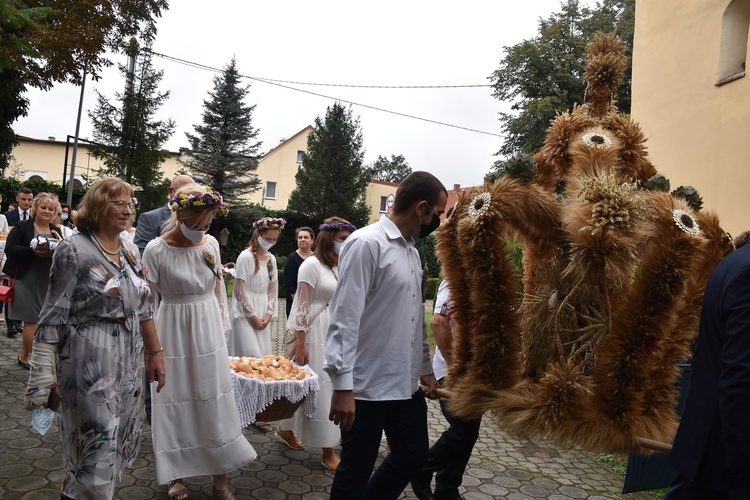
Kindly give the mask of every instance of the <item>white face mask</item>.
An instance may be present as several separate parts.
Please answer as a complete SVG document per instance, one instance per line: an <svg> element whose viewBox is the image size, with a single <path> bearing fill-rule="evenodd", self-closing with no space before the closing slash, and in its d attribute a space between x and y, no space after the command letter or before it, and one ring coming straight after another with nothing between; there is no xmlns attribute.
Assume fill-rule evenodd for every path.
<svg viewBox="0 0 750 500"><path fill-rule="evenodd" d="M265 251L269 251L274 245L274 243L271 243L265 240L262 236L258 236L258 243L261 248Z"/></svg>
<svg viewBox="0 0 750 500"><path fill-rule="evenodd" d="M184 223L180 223L179 226L182 234L194 244L200 244L202 241L206 231L193 230L188 228Z"/></svg>
<svg viewBox="0 0 750 500"><path fill-rule="evenodd" d="M333 243L334 247L333 249L336 254L339 255L342 247L343 246L343 242L334 241Z"/></svg>

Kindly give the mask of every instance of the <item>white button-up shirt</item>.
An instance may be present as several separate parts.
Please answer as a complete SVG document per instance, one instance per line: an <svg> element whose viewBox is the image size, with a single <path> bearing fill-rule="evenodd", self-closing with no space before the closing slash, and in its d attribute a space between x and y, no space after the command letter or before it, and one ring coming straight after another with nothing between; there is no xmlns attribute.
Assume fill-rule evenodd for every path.
<svg viewBox="0 0 750 500"><path fill-rule="evenodd" d="M420 259L412 238L406 240L396 225L383 215L378 222L356 231L344 243L339 259L339 282L331 304L332 315L326 343L324 369L331 377L334 390L352 390L356 399L371 400L408 400L418 389L418 376L432 374L421 293L422 271Z"/></svg>

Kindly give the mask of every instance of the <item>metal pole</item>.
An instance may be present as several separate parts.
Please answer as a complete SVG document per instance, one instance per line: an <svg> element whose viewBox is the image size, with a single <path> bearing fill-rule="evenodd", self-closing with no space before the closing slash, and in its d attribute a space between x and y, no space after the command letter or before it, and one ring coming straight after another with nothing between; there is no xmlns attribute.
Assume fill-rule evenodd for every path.
<svg viewBox="0 0 750 500"><path fill-rule="evenodd" d="M85 81L87 73L84 69L82 80L77 117L73 149L70 172L70 178L68 184L67 204L72 207L73 185L78 145L78 141L84 96L85 86Z"/></svg>

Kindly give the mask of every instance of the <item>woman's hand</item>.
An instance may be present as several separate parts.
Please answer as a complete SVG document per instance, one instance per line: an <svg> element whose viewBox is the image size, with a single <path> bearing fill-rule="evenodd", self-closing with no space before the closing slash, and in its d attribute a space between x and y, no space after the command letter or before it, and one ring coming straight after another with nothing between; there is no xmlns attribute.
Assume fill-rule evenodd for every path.
<svg viewBox="0 0 750 500"><path fill-rule="evenodd" d="M266 327L270 322L272 318L270 314L266 314L261 321L261 325L262 325L261 329L265 329Z"/></svg>
<svg viewBox="0 0 750 500"><path fill-rule="evenodd" d="M156 392L158 393L163 387L165 383L165 370L163 352L158 353L153 355L146 353L146 369L150 382L157 382Z"/></svg>
<svg viewBox="0 0 750 500"><path fill-rule="evenodd" d="M52 256L53 252L49 250L44 250L38 247L36 247L32 249L33 253L38 257L44 258L48 258Z"/></svg>
<svg viewBox="0 0 750 500"><path fill-rule="evenodd" d="M262 330L265 328L262 324L262 321L256 316L254 315L249 318L250 323L254 330Z"/></svg>
<svg viewBox="0 0 750 500"><path fill-rule="evenodd" d="M306 365L309 361L308 352L304 343L297 342L296 344L295 353L293 357L293 361L298 365Z"/></svg>

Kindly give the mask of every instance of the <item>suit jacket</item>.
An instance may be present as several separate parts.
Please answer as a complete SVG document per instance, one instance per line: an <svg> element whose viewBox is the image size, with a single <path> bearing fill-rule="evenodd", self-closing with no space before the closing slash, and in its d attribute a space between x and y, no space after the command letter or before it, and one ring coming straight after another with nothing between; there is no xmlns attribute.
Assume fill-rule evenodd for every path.
<svg viewBox="0 0 750 500"><path fill-rule="evenodd" d="M722 260L714 270L707 284L703 303L699 334L692 369L691 387L671 455L671 464L687 479L714 490L726 492L727 498L750 499L750 245L745 245Z"/></svg>
<svg viewBox="0 0 750 500"><path fill-rule="evenodd" d="M18 209L16 209L7 211L2 214L5 216L9 226L14 226L20 221L20 217ZM30 212L29 208L29 220L31 219Z"/></svg>
<svg viewBox="0 0 750 500"><path fill-rule="evenodd" d="M8 235L6 242L5 252L7 259L3 269L4 273L14 279L23 277L35 260L40 258L35 255L30 245L31 241L34 237L34 226L33 219L25 221L18 221ZM49 224L50 232L54 231L59 234L62 234L60 228L51 224Z"/></svg>
<svg viewBox="0 0 750 500"><path fill-rule="evenodd" d="M141 254L142 255L148 243L155 238L161 236L163 224L171 217L171 211L169 207L165 206L143 213L138 218L133 241L138 247Z"/></svg>

